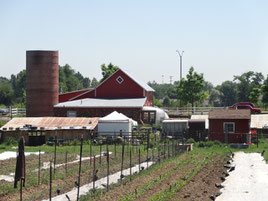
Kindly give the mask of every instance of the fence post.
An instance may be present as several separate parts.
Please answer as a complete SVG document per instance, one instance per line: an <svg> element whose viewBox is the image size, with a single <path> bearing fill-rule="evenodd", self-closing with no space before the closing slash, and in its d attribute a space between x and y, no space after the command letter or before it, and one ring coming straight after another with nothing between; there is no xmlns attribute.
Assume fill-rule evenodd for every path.
<svg viewBox="0 0 268 201"><path fill-rule="evenodd" d="M57 140L57 131L56 129L55 143L54 156L54 175L53 175L55 179L56 165L56 154Z"/></svg>
<svg viewBox="0 0 268 201"><path fill-rule="evenodd" d="M95 158L95 154L93 157L93 192L95 192L95 187L96 173L96 167L95 162L96 164Z"/></svg>
<svg viewBox="0 0 268 201"><path fill-rule="evenodd" d="M107 157L107 191L109 191L109 149L108 142L106 146L108 147L106 147Z"/></svg>
<svg viewBox="0 0 268 201"><path fill-rule="evenodd" d="M99 164L101 164L101 160L102 154L101 155L102 149L102 142L100 145L100 151L99 160Z"/></svg>
<svg viewBox="0 0 268 201"><path fill-rule="evenodd" d="M83 136L80 141L80 153L79 168L78 180L78 184L77 189L78 187L77 192L77 201L79 200L79 196L80 184L80 179L81 171L82 159L82 155L83 141Z"/></svg>
<svg viewBox="0 0 268 201"><path fill-rule="evenodd" d="M132 150L130 148L130 182L131 180L132 170L131 165L132 163L131 158L132 160L131 155Z"/></svg>
<svg viewBox="0 0 268 201"><path fill-rule="evenodd" d="M169 138L168 140L168 158L170 157L170 147L169 146L170 146L169 142Z"/></svg>
<svg viewBox="0 0 268 201"><path fill-rule="evenodd" d="M39 148L39 152L38 165L38 186L40 183L40 165L41 167L40 162L41 164L40 159L41 152L40 154L40 150Z"/></svg>
<svg viewBox="0 0 268 201"><path fill-rule="evenodd" d="M149 141L150 137L149 134L150 136L149 130L148 128L147 133L147 154L146 158L147 164L147 169L148 167L148 162L149 158L148 160L149 156L149 145L150 141L149 143L150 139Z"/></svg>
<svg viewBox="0 0 268 201"><path fill-rule="evenodd" d="M138 157L139 161L139 171L140 173L140 168L141 170L140 165L141 161L140 158L140 144L139 147L138 153L139 153L138 155L139 159Z"/></svg>
<svg viewBox="0 0 268 201"><path fill-rule="evenodd" d="M68 161L67 156L68 158L68 152L66 150L65 155L65 173L67 176L67 165Z"/></svg>
<svg viewBox="0 0 268 201"><path fill-rule="evenodd" d="M50 180L49 185L50 183L49 188L49 200L51 201L52 195L52 161L50 161Z"/></svg>
<svg viewBox="0 0 268 201"><path fill-rule="evenodd" d="M123 175L123 170L124 156L124 151L125 137L122 145L122 152L121 165L121 176L120 177L122 181ZM120 132L121 132L121 131L120 130Z"/></svg>
<svg viewBox="0 0 268 201"><path fill-rule="evenodd" d="M114 156L116 159L116 140L114 143Z"/></svg>
<svg viewBox="0 0 268 201"><path fill-rule="evenodd" d="M92 165L92 138L90 141L90 168Z"/></svg>

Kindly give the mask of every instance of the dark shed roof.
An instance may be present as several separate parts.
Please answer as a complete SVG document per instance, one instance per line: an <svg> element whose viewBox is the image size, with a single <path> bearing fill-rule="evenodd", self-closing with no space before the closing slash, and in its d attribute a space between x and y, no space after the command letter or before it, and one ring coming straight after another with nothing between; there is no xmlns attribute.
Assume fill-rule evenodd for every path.
<svg viewBox="0 0 268 201"><path fill-rule="evenodd" d="M216 109L218 110L213 110L209 112L209 114L208 118L211 119L251 119L251 115L250 110L236 110L228 109L224 110Z"/></svg>

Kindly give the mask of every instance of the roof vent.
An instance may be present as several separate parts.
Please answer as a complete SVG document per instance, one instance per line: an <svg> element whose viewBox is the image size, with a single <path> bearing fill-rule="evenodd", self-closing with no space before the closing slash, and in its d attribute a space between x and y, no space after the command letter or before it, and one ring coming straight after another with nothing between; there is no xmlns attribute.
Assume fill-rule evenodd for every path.
<svg viewBox="0 0 268 201"><path fill-rule="evenodd" d="M118 76L117 79L116 79L119 84L120 84L125 80L120 76Z"/></svg>

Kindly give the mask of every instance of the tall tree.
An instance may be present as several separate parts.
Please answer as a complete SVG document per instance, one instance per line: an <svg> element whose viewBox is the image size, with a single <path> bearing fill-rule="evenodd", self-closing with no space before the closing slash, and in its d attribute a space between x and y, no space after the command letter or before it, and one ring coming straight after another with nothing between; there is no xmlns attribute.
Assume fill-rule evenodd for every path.
<svg viewBox="0 0 268 201"><path fill-rule="evenodd" d="M214 88L213 87L210 93L209 100L209 104L215 107L217 107L221 106L221 102L220 98L221 96L221 92L218 90Z"/></svg>
<svg viewBox="0 0 268 201"><path fill-rule="evenodd" d="M254 103L255 104L257 104L259 96L261 95L261 89L257 88L253 88L251 92L250 91L250 96L249 97L250 101Z"/></svg>
<svg viewBox="0 0 268 201"><path fill-rule="evenodd" d="M262 96L262 101L266 106L268 103L268 74L266 78L267 79L265 79L263 84L262 86L262 90L263 98Z"/></svg>
<svg viewBox="0 0 268 201"><path fill-rule="evenodd" d="M177 92L179 99L180 99L185 103L191 103L192 107L194 107L194 104L197 102L201 102L204 100L206 95L204 91L203 90L205 83L203 76L203 74L199 74L196 72L195 72L193 67L191 67L186 77L188 78L186 79L183 78L179 84L177 86Z"/></svg>
<svg viewBox="0 0 268 201"><path fill-rule="evenodd" d="M11 84L7 82L1 82L0 85L0 105L2 104L7 106L11 105L13 96L13 90Z"/></svg>
<svg viewBox="0 0 268 201"><path fill-rule="evenodd" d="M101 65L101 67L103 78L99 81L102 82L115 72L119 67L114 65L111 63L110 62L107 66L104 64Z"/></svg>
<svg viewBox="0 0 268 201"><path fill-rule="evenodd" d="M251 92L253 88L261 88L262 82L264 78L264 77L261 73L250 71L243 74L239 76L234 76L234 81L237 81L238 83L237 88L238 86L238 101L251 101L249 100L250 92Z"/></svg>
<svg viewBox="0 0 268 201"><path fill-rule="evenodd" d="M237 102L237 98L238 94L237 89L237 84L231 81L225 81L218 87L217 87L220 92L220 101L222 106L230 106Z"/></svg>

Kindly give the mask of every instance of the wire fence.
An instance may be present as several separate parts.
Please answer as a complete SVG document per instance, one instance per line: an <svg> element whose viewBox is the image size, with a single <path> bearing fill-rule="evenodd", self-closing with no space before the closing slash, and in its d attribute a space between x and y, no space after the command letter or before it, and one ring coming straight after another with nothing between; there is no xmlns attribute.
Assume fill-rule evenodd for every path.
<svg viewBox="0 0 268 201"><path fill-rule="evenodd" d="M28 162L26 171L29 178L28 185L37 187L41 185L48 184L48 189L43 187L40 194L46 194L50 201L55 196L59 194L65 194L66 198L70 197L67 192L63 191L67 183L60 183L59 180L68 181L73 177L73 187L77 187L77 201L80 196L80 187L85 184L92 182L93 186L90 192L93 197L97 188L96 183L100 178L107 177L107 181L103 184L108 192L110 187L109 180L109 176L116 172L120 172L120 182L126 179L131 179L133 175L132 168L139 165L139 172L148 167L150 163L161 163L170 157L174 157L189 149L184 146L184 140L177 138L170 138L167 136L161 136L159 132L155 133L148 131L143 132L131 132L133 133L121 132L117 133L111 132L105 135L98 135L98 133L91 133L90 140L86 140L82 137L74 150L68 146L63 146L67 148L65 152L59 151L59 139L55 136L53 148L54 152L47 154L41 154L45 150L40 146L39 153L34 160ZM129 175L124 175L124 170L129 168Z"/></svg>

